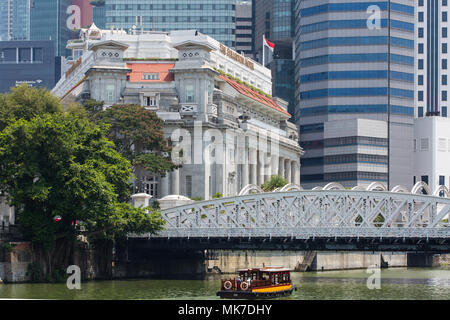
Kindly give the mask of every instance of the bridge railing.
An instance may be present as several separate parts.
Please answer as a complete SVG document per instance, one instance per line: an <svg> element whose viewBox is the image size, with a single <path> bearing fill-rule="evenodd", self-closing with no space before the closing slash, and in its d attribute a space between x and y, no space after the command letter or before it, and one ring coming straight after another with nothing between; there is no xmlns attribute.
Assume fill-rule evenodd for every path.
<svg viewBox="0 0 450 320"><path fill-rule="evenodd" d="M218 237L287 237L298 238L325 237L391 237L446 238L450 237L450 224L444 220L450 212L450 199L431 196L375 191L335 190L317 190L273 193L249 195L194 203L190 205L173 208L162 211L162 216L166 223L166 230L152 237L180 237L184 238L195 237L205 238Z"/></svg>

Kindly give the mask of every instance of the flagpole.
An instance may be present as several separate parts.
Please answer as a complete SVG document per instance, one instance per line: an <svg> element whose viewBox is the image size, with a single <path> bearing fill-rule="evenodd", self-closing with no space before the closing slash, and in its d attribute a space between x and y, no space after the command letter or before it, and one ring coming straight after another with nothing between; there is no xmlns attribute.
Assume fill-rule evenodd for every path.
<svg viewBox="0 0 450 320"><path fill-rule="evenodd" d="M265 68L265 45L266 47L265 40L265 34L263 34L263 42L262 53L263 57L262 58L262 63Z"/></svg>

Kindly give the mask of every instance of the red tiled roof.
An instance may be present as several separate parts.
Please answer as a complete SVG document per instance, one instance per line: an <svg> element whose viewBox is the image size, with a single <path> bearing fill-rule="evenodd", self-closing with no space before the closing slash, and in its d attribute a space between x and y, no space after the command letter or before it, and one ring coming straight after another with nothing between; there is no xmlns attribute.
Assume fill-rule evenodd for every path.
<svg viewBox="0 0 450 320"><path fill-rule="evenodd" d="M245 85L238 82L227 77L223 75L219 75L219 78L225 81L237 91L242 94L256 101L261 103L282 113L291 116L290 114L281 107L272 99L263 94L251 89Z"/></svg>

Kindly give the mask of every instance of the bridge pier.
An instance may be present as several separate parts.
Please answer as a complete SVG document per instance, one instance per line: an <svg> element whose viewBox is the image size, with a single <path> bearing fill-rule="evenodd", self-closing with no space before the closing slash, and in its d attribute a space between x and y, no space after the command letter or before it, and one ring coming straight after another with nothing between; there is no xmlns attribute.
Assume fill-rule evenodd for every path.
<svg viewBox="0 0 450 320"><path fill-rule="evenodd" d="M432 254L428 253L407 253L407 267L425 268L432 267L439 267L440 265L440 259L439 255Z"/></svg>
<svg viewBox="0 0 450 320"><path fill-rule="evenodd" d="M113 270L113 278L169 278L202 279L206 274L206 263L204 251L190 249L186 250L166 249L168 248L147 250L141 241L132 241L131 246L129 241L126 251L126 258L115 262Z"/></svg>

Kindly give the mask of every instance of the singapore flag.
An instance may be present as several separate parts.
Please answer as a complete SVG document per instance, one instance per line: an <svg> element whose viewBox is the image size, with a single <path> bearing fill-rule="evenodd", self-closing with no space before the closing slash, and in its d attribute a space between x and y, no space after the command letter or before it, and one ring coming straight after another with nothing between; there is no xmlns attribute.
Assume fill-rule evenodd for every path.
<svg viewBox="0 0 450 320"><path fill-rule="evenodd" d="M265 38L265 35L263 35L263 65L265 66L271 62L272 63L275 44L271 42ZM267 60L266 58L267 56Z"/></svg>

